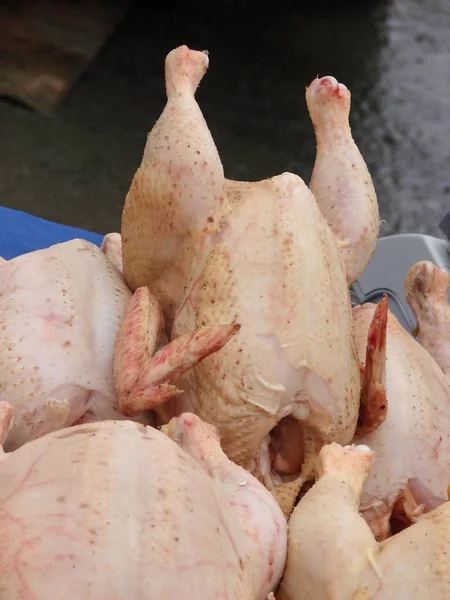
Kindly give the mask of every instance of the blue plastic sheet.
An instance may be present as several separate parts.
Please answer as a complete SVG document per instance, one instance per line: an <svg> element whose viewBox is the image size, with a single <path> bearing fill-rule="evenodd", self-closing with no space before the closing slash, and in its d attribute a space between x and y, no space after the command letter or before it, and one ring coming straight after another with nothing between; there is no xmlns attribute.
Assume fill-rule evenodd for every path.
<svg viewBox="0 0 450 600"><path fill-rule="evenodd" d="M46 248L54 244L77 238L85 239L99 246L102 244L103 236L95 233L51 222L20 211L0 207L0 256L8 260L22 254L40 249Z"/></svg>

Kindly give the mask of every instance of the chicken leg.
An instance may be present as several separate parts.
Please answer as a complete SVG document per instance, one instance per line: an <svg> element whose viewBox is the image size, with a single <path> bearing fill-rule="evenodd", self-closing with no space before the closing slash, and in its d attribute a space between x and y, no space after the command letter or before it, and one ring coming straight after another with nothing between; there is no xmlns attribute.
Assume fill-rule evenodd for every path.
<svg viewBox="0 0 450 600"><path fill-rule="evenodd" d="M283 571L287 540L287 524L271 494L248 474L228 461L212 428L193 415L182 415L179 421L171 425L177 439L172 439L157 429L128 421L109 420L66 428L30 442L0 459L0 597L4 600L220 600L264 600L276 585ZM5 417L0 410L0 431L5 429Z"/></svg>
<svg viewBox="0 0 450 600"><path fill-rule="evenodd" d="M284 576L277 596L278 600L421 600L428 598L447 600L450 596L450 565L448 558L450 551L450 501L444 504L404 531L379 544L358 512L361 491L375 453L365 446L344 447L332 444L321 449L317 467L317 482L298 504L289 522L288 555Z"/></svg>
<svg viewBox="0 0 450 600"><path fill-rule="evenodd" d="M306 101L316 136L317 150L316 159L310 183L310 187L326 220L339 241L345 264L347 280L349 286L358 279L368 263L375 249L379 228L379 211L375 190L365 162L352 136L349 123L350 101L350 92L343 84L339 84L334 77L327 76L314 80L306 90Z"/></svg>
<svg viewBox="0 0 450 600"><path fill-rule="evenodd" d="M343 447L333 443L321 449L316 469L318 481L305 495L296 506L289 522L288 551L286 567L277 600L351 600L365 570L375 563L378 552L377 543L368 526L358 511L359 500L363 485L373 459L373 453L365 446Z"/></svg>
<svg viewBox="0 0 450 600"><path fill-rule="evenodd" d="M447 377L450 375L450 310L448 298L450 279L450 275L429 261L422 261L412 266L405 279L405 292L406 298L415 316L421 345L431 354Z"/></svg>
<svg viewBox="0 0 450 600"><path fill-rule="evenodd" d="M208 254L212 236L220 227L225 205L223 170L216 147L194 96L195 91L208 66L208 55L204 52L193 51L183 45L169 53L166 59L166 75L167 105L148 137L141 165L134 178L125 202L122 218L123 259L125 280L133 291L142 286L148 286L161 304L164 315L170 328L174 313L179 304L190 279L196 277L195 271L202 266L202 258Z"/></svg>

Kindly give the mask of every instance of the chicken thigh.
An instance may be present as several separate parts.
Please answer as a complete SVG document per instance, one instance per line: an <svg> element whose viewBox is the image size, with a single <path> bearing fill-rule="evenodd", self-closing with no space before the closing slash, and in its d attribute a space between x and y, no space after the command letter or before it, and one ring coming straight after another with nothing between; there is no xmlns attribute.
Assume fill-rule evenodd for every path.
<svg viewBox="0 0 450 600"><path fill-rule="evenodd" d="M160 308L146 288L140 288L133 297L120 272L97 246L82 240L74 240L23 255L0 265L0 400L11 402L14 410L14 423L4 446L6 450L11 450L46 433L84 421L121 418L121 412L134 417L156 404L155 394L169 396L180 392L170 383L184 370L225 343L236 330L236 326L214 328L197 332L161 349L165 342ZM131 391L141 402L141 409L127 414L127 399ZM116 236L114 245L108 236L103 245L106 252L112 251L118 264L120 257ZM144 414L138 418L148 423L151 416Z"/></svg>
<svg viewBox="0 0 450 600"><path fill-rule="evenodd" d="M166 429L168 436L158 430L128 421L109 421L85 424L46 435L9 454L0 455L0 595L3 600L91 599L140 600L210 600L221 598L248 600L264 600L275 587L283 571L287 541L287 524L275 500L259 482L243 469L230 462L222 452L216 430L193 415L185 414L170 423ZM0 403L0 432L6 432L12 412L8 405Z"/></svg>
<svg viewBox="0 0 450 600"><path fill-rule="evenodd" d="M294 510L289 523L288 555L283 579L277 596L277 600L423 600L428 597L437 600L447 600L450 596L450 502L445 503L409 528L378 544L368 526L358 511L361 491L375 453L366 446L342 447L334 443L321 449L317 466L317 482L304 496Z"/></svg>
<svg viewBox="0 0 450 600"><path fill-rule="evenodd" d="M363 490L360 509L378 539L384 539L391 531L390 519L393 511L397 527L416 520L422 515L443 502L447 497L447 486L450 481L450 387L449 382L432 357L401 325L393 314L389 312L386 345L386 372L385 376L388 407L384 422L373 432L355 435L354 443L367 445L375 451L376 458ZM368 331L376 306L368 303L354 309L354 333L358 355L362 361L365 355Z"/></svg>

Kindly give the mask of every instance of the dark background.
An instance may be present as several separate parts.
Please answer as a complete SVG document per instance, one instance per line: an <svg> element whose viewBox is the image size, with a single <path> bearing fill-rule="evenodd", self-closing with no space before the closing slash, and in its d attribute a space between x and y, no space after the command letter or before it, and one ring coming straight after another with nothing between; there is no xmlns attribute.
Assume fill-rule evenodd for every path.
<svg viewBox="0 0 450 600"><path fill-rule="evenodd" d="M350 88L352 95L351 122L355 138L370 168L378 194L383 220L381 235L397 232L420 232L439 235L438 222L450 206L450 0L391 0L342 2L275 2L264 10L258 2L193 1L177 2L135 2L128 15L66 99L50 118L8 101L0 101L0 204L63 223L103 232L119 229L121 209L132 177L141 160L146 136L165 106L164 57L170 49L184 43L193 48L210 50L210 68L196 95L221 154L226 174L229 178L256 180L286 171L296 172L308 182L314 161L315 143L304 99L305 88L316 75L332 74Z"/></svg>

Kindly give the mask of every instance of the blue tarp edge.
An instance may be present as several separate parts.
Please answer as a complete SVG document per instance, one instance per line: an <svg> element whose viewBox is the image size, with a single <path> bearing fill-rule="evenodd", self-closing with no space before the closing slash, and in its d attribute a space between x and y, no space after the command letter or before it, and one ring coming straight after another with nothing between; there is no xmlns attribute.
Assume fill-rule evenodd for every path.
<svg viewBox="0 0 450 600"><path fill-rule="evenodd" d="M45 248L55 244L78 238L84 239L100 246L104 236L92 232L48 221L24 212L0 206L0 256L7 260L11 259L22 254Z"/></svg>

